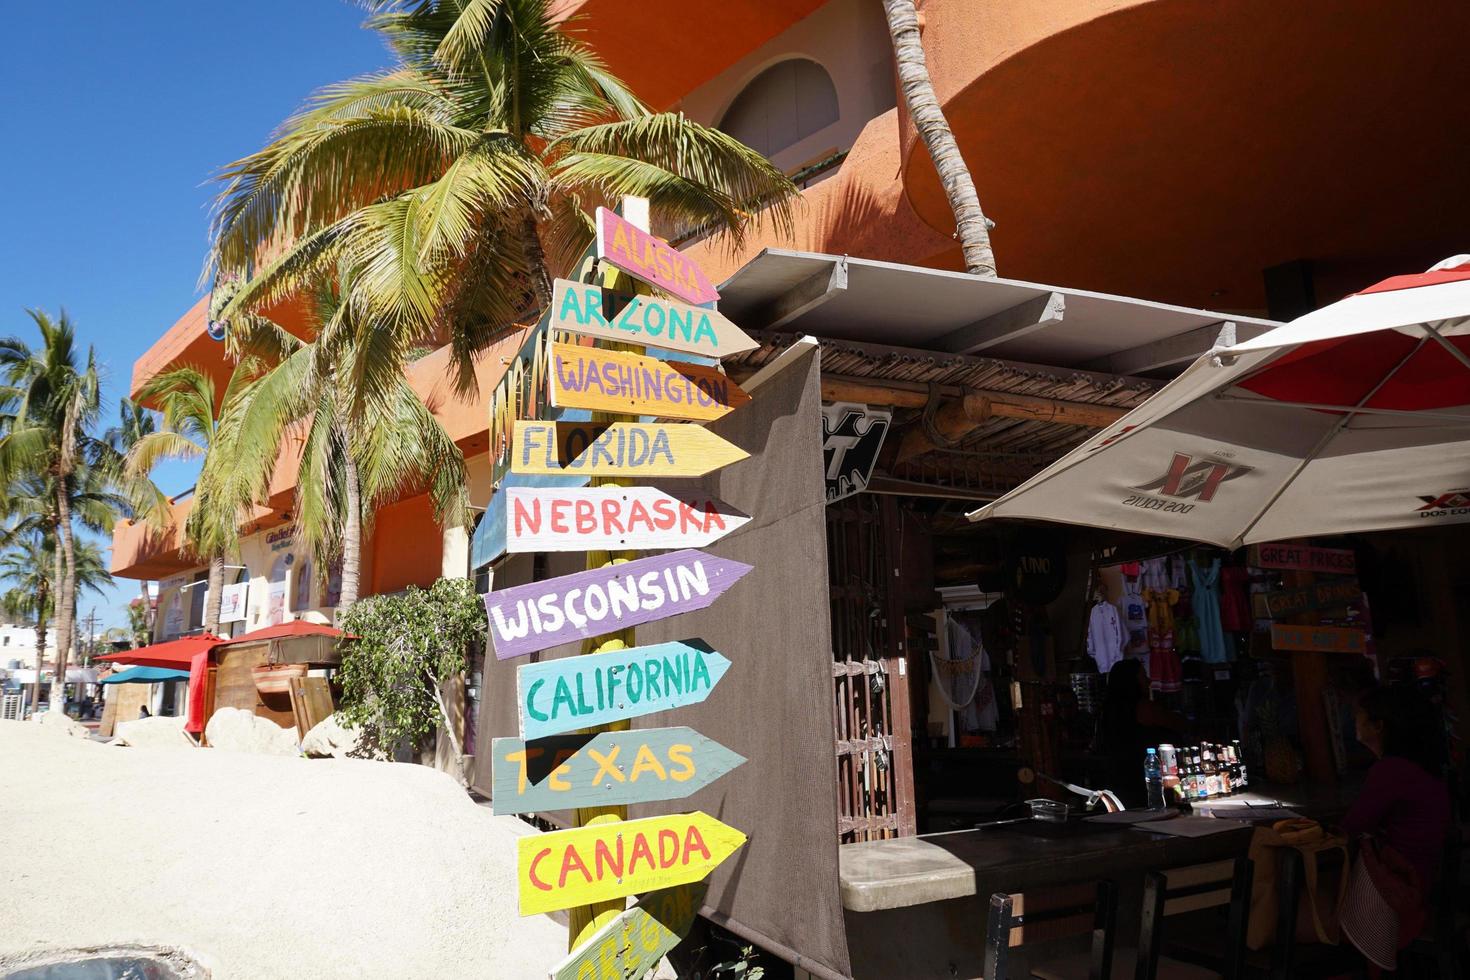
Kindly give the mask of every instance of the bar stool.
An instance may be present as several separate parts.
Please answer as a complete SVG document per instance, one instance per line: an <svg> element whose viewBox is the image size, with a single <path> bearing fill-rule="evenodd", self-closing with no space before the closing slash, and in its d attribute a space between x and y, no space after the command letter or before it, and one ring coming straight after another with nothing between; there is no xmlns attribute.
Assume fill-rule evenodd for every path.
<svg viewBox="0 0 1470 980"><path fill-rule="evenodd" d="M1112 880L1102 880L1094 888L1086 885L1049 889L1044 893L1022 894L996 893L990 897L983 971L984 980L1009 980L1009 950L1028 942L1033 943L1091 933L1091 950L1079 976L1092 980L1111 980L1117 905L1117 886Z"/></svg>

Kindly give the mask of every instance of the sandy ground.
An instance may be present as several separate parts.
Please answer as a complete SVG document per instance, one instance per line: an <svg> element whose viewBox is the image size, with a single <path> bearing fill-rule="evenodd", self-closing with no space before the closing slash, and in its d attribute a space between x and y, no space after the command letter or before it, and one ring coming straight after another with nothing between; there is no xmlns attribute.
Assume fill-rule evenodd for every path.
<svg viewBox="0 0 1470 980"><path fill-rule="evenodd" d="M0 722L0 967L47 951L119 943L181 948L201 962L215 978L540 977L565 953L565 929L543 916L521 919L516 912L514 840L526 825L475 806L449 777L424 767L351 760L312 760L244 755L208 750L114 747L39 730L29 723Z"/></svg>

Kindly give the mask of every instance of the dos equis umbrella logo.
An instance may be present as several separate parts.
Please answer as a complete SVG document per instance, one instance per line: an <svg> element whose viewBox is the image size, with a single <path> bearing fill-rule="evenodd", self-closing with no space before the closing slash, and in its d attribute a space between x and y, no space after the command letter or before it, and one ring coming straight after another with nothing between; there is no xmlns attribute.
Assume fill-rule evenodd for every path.
<svg viewBox="0 0 1470 980"><path fill-rule="evenodd" d="M1132 487L1136 492L1123 500L1124 505L1167 512L1188 513L1198 503L1208 503L1214 500L1223 484L1241 477L1252 471L1250 467L1211 458L1197 458L1185 453L1175 452L1163 475L1147 483Z"/></svg>

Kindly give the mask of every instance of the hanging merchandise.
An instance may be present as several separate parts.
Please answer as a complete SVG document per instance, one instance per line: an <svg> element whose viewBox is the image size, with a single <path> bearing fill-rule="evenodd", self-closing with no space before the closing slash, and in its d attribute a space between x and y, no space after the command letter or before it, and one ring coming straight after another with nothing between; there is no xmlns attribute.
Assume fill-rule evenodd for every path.
<svg viewBox="0 0 1470 980"><path fill-rule="evenodd" d="M1127 636L1123 628L1117 608L1110 602L1099 600L1094 604L1090 613L1087 640L1087 651L1094 661L1100 674L1107 674L1115 664L1123 659L1127 645Z"/></svg>
<svg viewBox="0 0 1470 980"><path fill-rule="evenodd" d="M1182 666L1175 644L1175 627L1173 607L1181 598L1177 589L1149 589L1143 593L1148 612L1150 659L1149 666L1152 689L1167 693L1177 692L1182 687Z"/></svg>
<svg viewBox="0 0 1470 980"><path fill-rule="evenodd" d="M936 685L945 704L959 715L959 725L965 732L993 731L997 728L998 716L993 689L985 675L990 666L983 644L971 629L954 615L948 617L946 631L948 658L931 649L930 656Z"/></svg>
<svg viewBox="0 0 1470 980"><path fill-rule="evenodd" d="M1221 623L1219 585L1221 561L1216 557L1203 569L1195 559L1190 559L1189 566L1193 588L1192 602L1197 621L1201 656L1205 662L1217 664L1228 662L1229 656Z"/></svg>
<svg viewBox="0 0 1470 980"><path fill-rule="evenodd" d="M1253 620L1248 592L1249 586L1249 572L1244 566L1228 565L1221 569L1220 576L1221 595L1220 600L1221 621L1223 629L1230 632L1249 632L1253 627Z"/></svg>
<svg viewBox="0 0 1470 980"><path fill-rule="evenodd" d="M1149 648L1148 637L1148 617L1137 574L1130 576L1127 570L1130 565L1124 565L1123 592L1120 602L1123 624L1128 638L1126 653L1133 655L1147 654ZM1137 563L1130 563L1136 573L1138 567Z"/></svg>

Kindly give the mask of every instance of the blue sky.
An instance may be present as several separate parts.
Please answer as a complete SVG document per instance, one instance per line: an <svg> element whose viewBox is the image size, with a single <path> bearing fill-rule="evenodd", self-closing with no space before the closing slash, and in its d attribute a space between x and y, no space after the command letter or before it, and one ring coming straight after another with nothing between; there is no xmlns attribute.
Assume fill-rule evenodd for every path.
<svg viewBox="0 0 1470 980"><path fill-rule="evenodd" d="M345 0L255 0L248 4L203 0L71 0L67 3L6 5L6 56L0 60L0 185L8 190L0 214L0 333L37 339L25 308L67 309L106 367L105 418L110 425L136 358L196 301L216 169L261 145L276 125L321 85L386 66L392 59L377 36L360 28L367 13ZM124 622L122 604L137 594L137 582L122 579L107 597L84 596L79 613L85 617L94 605L104 626ZM159 483L171 494L193 483L189 467L174 465L159 472Z"/></svg>

